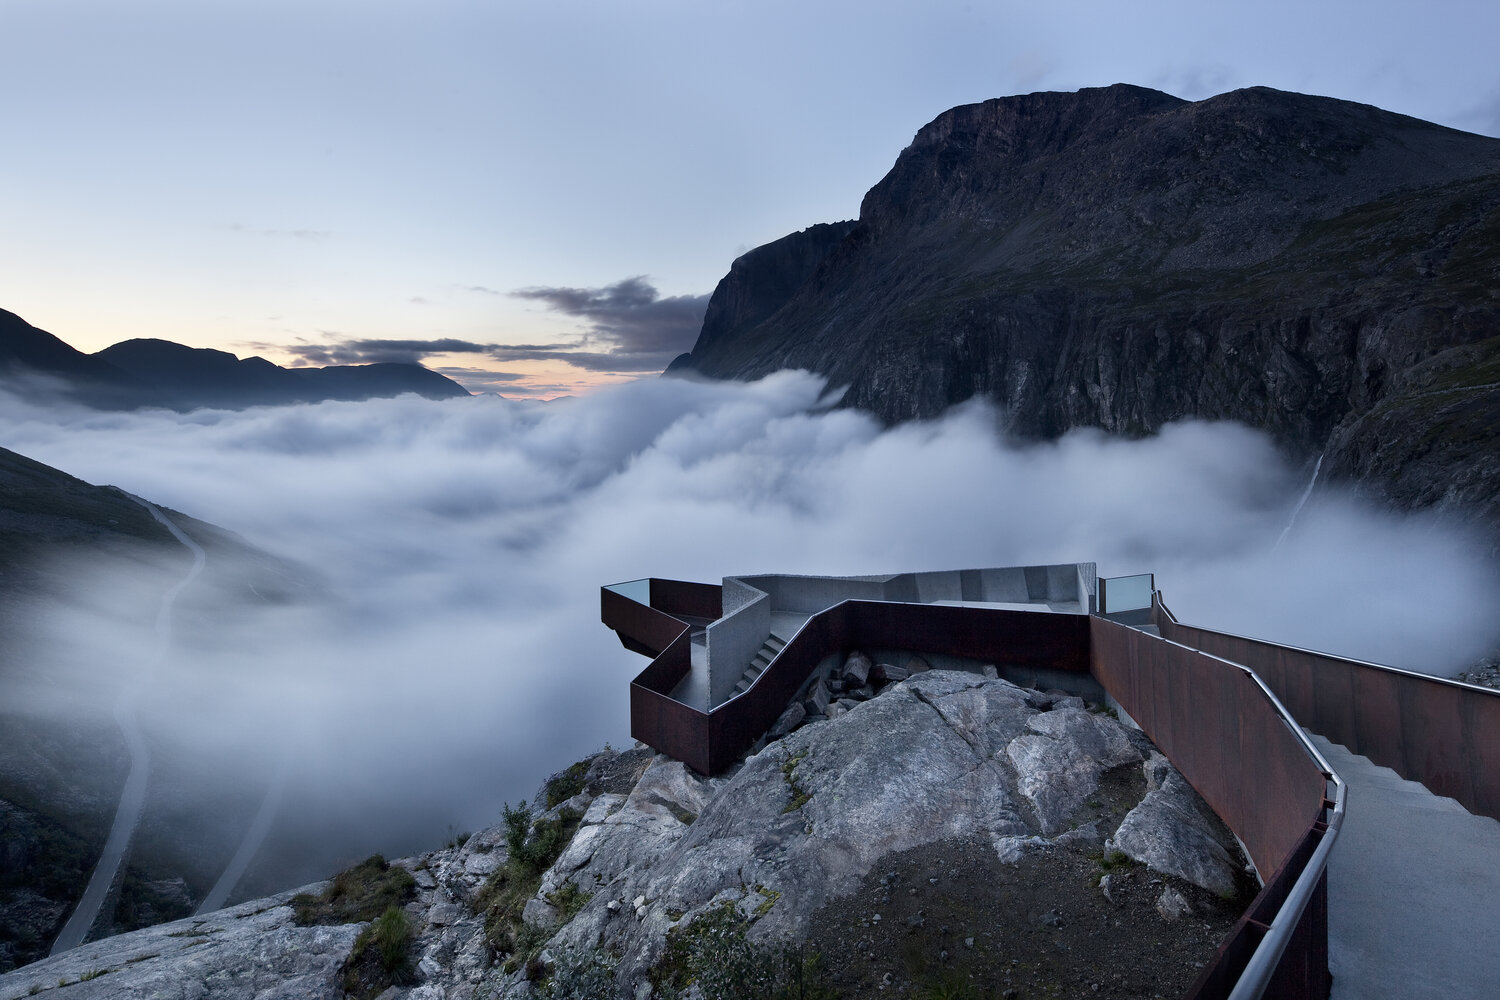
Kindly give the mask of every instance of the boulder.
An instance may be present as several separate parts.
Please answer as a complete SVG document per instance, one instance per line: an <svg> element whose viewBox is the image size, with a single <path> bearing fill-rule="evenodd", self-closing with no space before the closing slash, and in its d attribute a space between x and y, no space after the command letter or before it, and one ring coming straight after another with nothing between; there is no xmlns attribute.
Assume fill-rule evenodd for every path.
<svg viewBox="0 0 1500 1000"><path fill-rule="evenodd" d="M1127 815L1107 845L1162 874L1172 875L1227 898L1236 892L1236 868L1231 851L1228 831L1176 769L1162 756L1154 753L1144 765L1149 792Z"/></svg>
<svg viewBox="0 0 1500 1000"><path fill-rule="evenodd" d="M866 684L873 664L869 657L861 652L856 651L849 654L843 665L842 676L848 686L857 688Z"/></svg>
<svg viewBox="0 0 1500 1000"><path fill-rule="evenodd" d="M1064 708L1034 715L1026 721L1027 732L1015 738L1006 748L1007 756L1017 771L1019 791L1033 806L1043 834L1051 836L1066 830L1075 811L1096 791L1104 771L1142 758L1120 724L1107 717L1093 715L1079 708Z"/></svg>
<svg viewBox="0 0 1500 1000"><path fill-rule="evenodd" d="M794 702L786 709L773 725L767 734L767 741L780 739L794 730L806 719L807 713L803 703L799 702Z"/></svg>

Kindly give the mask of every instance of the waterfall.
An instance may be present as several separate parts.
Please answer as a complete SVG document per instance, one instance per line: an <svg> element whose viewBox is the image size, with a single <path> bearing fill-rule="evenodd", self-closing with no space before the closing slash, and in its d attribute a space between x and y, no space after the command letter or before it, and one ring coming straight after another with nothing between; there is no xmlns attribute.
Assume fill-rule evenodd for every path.
<svg viewBox="0 0 1500 1000"><path fill-rule="evenodd" d="M1272 551L1276 551L1286 539L1295 524L1297 518L1313 491L1319 474L1324 455L1320 454L1315 464L1313 474L1310 480L1294 508L1287 524L1273 546Z"/></svg>

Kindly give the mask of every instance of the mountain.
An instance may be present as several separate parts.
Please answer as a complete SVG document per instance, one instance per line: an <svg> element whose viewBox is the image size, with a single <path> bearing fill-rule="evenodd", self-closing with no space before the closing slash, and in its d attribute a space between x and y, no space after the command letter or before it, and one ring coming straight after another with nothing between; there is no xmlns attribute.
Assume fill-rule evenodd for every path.
<svg viewBox="0 0 1500 1000"><path fill-rule="evenodd" d="M435 399L469 395L458 383L417 364L384 363L367 365L285 369L259 357L242 359L223 351L193 348L160 339L132 339L90 355L79 352L51 334L31 326L15 314L0 310L0 384L27 393L60 393L72 400L102 409L129 409L152 405L184 410L206 407L235 409L253 406L390 397L409 392Z"/></svg>
<svg viewBox="0 0 1500 1000"><path fill-rule="evenodd" d="M79 402L86 402L104 409L119 409L145 405L166 405L151 388L100 358L82 353L48 332L35 328L15 314L0 309L0 385L23 394L60 393Z"/></svg>
<svg viewBox="0 0 1500 1000"><path fill-rule="evenodd" d="M716 287L697 344L668 371L749 379L783 368L806 368L849 388L843 400L891 422L930 417L970 397L988 397L1017 437L1044 440L1081 426L1140 436L1182 418L1235 419L1269 431L1294 456L1323 456L1323 471L1409 508L1451 504L1500 524L1500 141L1344 101L1252 87L1193 103L1139 87L1121 86L1003 98L950 109L923 128L864 199L857 222L807 230L745 254Z"/></svg>

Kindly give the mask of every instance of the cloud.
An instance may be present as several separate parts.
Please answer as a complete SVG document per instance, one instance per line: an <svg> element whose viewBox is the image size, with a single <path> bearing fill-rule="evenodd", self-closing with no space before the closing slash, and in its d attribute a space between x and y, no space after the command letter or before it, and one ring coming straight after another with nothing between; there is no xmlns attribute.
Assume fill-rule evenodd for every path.
<svg viewBox="0 0 1500 1000"><path fill-rule="evenodd" d="M348 365L390 362L414 364L433 354L487 354L494 346L456 339L445 338L432 340L342 339L331 343L284 345L281 349L309 363L320 365Z"/></svg>
<svg viewBox="0 0 1500 1000"><path fill-rule="evenodd" d="M470 830L497 822L501 803L528 796L543 777L606 741L628 746L628 680L645 665L598 623L598 586L648 575L702 581L765 571L850 574L1094 559L1105 576L1151 570L1182 620L1408 667L1452 671L1492 647L1497 583L1481 547L1450 524L1374 511L1335 491L1319 490L1278 546L1306 481L1261 434L1233 424L1182 423L1141 441L1078 430L1051 444L1016 446L998 435L993 412L972 404L939 420L887 429L860 412L822 409L827 386L807 373L782 373L751 384L641 380L546 404L487 396L437 401L416 398L185 414L67 412L0 398L6 446L95 483L109 483L231 529L256 546L315 568L327 595L318 602L179 618L183 629L143 696L155 762L180 774L179 808L216 812L233 789L254 805L284 746L295 748L295 767L266 857L301 859L273 874L309 880L377 849L391 856L434 846L449 823ZM79 600L37 618L40 685L0 697L35 714L112 723L106 709L127 668L150 648L159 579L105 578L93 563L78 572Z"/></svg>
<svg viewBox="0 0 1500 1000"><path fill-rule="evenodd" d="M709 295L664 297L641 275L598 288L554 287L523 288L511 293L514 297L541 302L554 311L586 321L588 327L581 343L570 350L558 350L553 355L590 370L636 371L663 370L671 360L692 347L701 328ZM596 346L602 350L578 350Z"/></svg>
<svg viewBox="0 0 1500 1000"><path fill-rule="evenodd" d="M661 372L679 354L691 349L700 329L709 296L663 296L643 277L632 277L601 288L531 287L510 293L515 297L540 302L553 311L583 320L586 327L575 340L544 344L479 343L454 339L414 340L357 339L335 334L329 341L280 346L303 363L322 366L391 362L418 363L435 354L482 354L500 362L531 361L559 362L590 372L636 374ZM499 294L480 286L470 286L472 291Z"/></svg>
<svg viewBox="0 0 1500 1000"><path fill-rule="evenodd" d="M232 223L222 227L232 232L245 233L271 238L288 239L311 242L321 242L331 238L333 234L329 231L308 229L263 229L248 227L239 223Z"/></svg>

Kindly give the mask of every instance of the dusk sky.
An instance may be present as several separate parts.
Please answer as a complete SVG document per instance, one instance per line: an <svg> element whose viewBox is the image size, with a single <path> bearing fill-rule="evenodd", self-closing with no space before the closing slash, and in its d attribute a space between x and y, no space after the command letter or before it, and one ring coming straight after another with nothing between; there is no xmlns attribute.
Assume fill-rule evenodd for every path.
<svg viewBox="0 0 1500 1000"><path fill-rule="evenodd" d="M856 217L860 200L922 125L949 107L1004 95L1131 82L1195 100L1251 84L1357 100L1474 132L1500 136L1500 5L1491 0L1290 2L775 2L457 2L4 0L0 5L0 121L7 143L0 178L0 305L88 352L131 337L153 336L294 364L418 359L479 389L545 397L651 373L692 343L706 298L738 253L814 223Z"/></svg>

